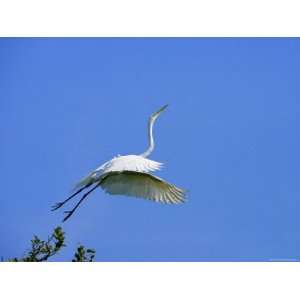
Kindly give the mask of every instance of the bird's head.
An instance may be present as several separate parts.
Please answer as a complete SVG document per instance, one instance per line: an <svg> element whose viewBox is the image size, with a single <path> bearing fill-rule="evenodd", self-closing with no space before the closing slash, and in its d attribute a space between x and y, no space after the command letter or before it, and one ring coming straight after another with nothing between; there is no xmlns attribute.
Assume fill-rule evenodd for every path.
<svg viewBox="0 0 300 300"><path fill-rule="evenodd" d="M154 121L155 120L156 120L161 113L168 107L168 105L164 105L164 106L159 109L159 110L155 112L151 115L150 119Z"/></svg>

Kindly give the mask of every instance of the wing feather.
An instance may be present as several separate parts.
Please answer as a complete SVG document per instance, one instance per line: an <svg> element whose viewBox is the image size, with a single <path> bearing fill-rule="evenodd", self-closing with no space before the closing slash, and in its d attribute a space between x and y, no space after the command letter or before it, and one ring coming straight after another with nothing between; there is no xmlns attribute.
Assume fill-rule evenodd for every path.
<svg viewBox="0 0 300 300"><path fill-rule="evenodd" d="M118 156L107 162L103 164L97 168L81 180L75 185L74 190L78 189L89 184L97 182L101 176L101 175L112 172L119 172L127 170L129 171L133 171L146 173L159 170L162 168L163 164L140 156L134 155L128 155L124 156Z"/></svg>
<svg viewBox="0 0 300 300"><path fill-rule="evenodd" d="M185 201L185 191L167 182L160 178L147 173L138 172L134 171L123 171L119 172L112 172L104 174L101 180L100 184L104 191L112 195L125 195L139 198L143 198L151 200L158 202L166 203L175 204L181 203Z"/></svg>

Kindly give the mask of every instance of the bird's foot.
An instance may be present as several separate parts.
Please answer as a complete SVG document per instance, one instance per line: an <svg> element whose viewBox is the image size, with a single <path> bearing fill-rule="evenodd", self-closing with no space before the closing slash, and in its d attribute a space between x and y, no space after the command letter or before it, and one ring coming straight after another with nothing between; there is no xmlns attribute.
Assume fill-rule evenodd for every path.
<svg viewBox="0 0 300 300"><path fill-rule="evenodd" d="M70 210L72 211L64 211L64 212L66 215L64 219L61 221L64 222L71 217L74 212L74 210Z"/></svg>
<svg viewBox="0 0 300 300"><path fill-rule="evenodd" d="M58 209L65 204L63 203L65 202L57 202L57 203L53 205L51 211L54 211Z"/></svg>

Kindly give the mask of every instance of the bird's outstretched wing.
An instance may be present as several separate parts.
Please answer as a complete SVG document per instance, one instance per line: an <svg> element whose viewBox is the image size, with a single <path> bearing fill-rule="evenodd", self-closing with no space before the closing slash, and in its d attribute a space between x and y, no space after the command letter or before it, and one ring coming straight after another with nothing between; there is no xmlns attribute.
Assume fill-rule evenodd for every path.
<svg viewBox="0 0 300 300"><path fill-rule="evenodd" d="M125 156L120 156L116 157L100 166L78 182L74 188L74 190L79 189L87 185L93 184L99 180L102 174L107 173L114 172L129 171L133 171L146 173L154 171L160 170L163 165L162 163L158 162L136 155L127 155Z"/></svg>
<svg viewBox="0 0 300 300"><path fill-rule="evenodd" d="M185 191L167 182L160 178L147 173L138 172L134 171L122 171L118 172L114 172L106 173L102 178L100 182L100 186L108 193L112 195L124 195L152 200L158 202L176 204L184 202L185 198Z"/></svg>

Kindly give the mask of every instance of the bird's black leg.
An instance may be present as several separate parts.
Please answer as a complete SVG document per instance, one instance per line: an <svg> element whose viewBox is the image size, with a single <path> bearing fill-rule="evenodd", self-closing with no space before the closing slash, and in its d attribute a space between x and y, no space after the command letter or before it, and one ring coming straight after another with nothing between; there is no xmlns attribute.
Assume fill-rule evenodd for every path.
<svg viewBox="0 0 300 300"><path fill-rule="evenodd" d="M85 189L89 187L92 184L89 184L85 186L74 193L65 200L61 202L59 202L53 205L51 211L54 211L61 207L70 200Z"/></svg>
<svg viewBox="0 0 300 300"><path fill-rule="evenodd" d="M64 223L68 218L70 218L75 211L86 197L100 185L98 182L98 184L93 187L93 188L83 195L79 202L77 203L73 209L69 211L65 211L66 215L67 214L65 218L63 220Z"/></svg>

